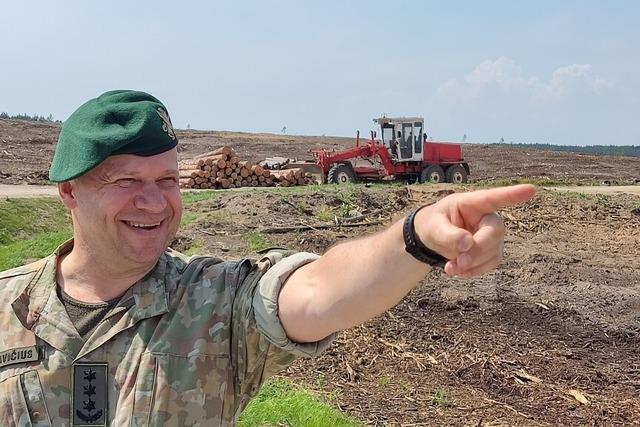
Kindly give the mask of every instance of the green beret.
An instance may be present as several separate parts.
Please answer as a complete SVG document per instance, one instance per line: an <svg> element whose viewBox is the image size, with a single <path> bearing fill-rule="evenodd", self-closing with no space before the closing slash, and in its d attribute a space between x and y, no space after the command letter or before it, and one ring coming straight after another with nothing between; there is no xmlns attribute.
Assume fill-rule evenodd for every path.
<svg viewBox="0 0 640 427"><path fill-rule="evenodd" d="M162 153L175 147L178 141L166 109L158 99L144 92L125 90L117 90L104 93L79 107L63 124L49 173L49 179L53 182L63 182L79 177L102 162L110 155L123 154L132 154L144 156L150 156Z"/></svg>

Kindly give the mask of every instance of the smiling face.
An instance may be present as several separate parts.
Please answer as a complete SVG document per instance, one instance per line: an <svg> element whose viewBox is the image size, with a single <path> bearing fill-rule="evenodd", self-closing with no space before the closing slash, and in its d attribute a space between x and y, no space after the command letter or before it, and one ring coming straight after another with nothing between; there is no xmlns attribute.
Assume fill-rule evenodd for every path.
<svg viewBox="0 0 640 427"><path fill-rule="evenodd" d="M74 226L75 248L86 250L88 257L116 269L137 268L144 266L152 267L169 245L179 227L182 209L178 180L177 151L173 149L157 155L146 157L134 155L116 155L108 157L105 161L79 178L61 185L61 195L65 192L65 186L70 195L66 200L63 195L63 202L71 209Z"/></svg>

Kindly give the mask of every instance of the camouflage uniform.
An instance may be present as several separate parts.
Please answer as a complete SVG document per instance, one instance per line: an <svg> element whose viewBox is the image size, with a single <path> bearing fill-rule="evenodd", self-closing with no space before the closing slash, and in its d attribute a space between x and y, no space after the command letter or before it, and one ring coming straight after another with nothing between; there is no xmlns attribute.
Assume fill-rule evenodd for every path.
<svg viewBox="0 0 640 427"><path fill-rule="evenodd" d="M317 343L295 344L287 338L277 316L277 297L281 284L298 267L316 259L318 255L299 253L286 257L284 252L270 252L256 263L252 261L227 262L211 257L188 257L168 249L160 258L154 270L128 290L114 309L85 341L78 334L56 294L55 274L57 257L72 248L72 242L68 242L47 258L0 274L0 426L98 425L131 426L195 425L222 426L234 425L240 413L266 378L288 366L296 355L315 356L329 345L332 336Z"/></svg>

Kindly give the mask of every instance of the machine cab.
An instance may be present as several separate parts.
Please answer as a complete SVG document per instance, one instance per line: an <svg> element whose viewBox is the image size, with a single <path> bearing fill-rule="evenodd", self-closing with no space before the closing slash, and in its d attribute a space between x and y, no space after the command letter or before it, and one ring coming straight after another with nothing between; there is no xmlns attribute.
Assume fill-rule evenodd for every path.
<svg viewBox="0 0 640 427"><path fill-rule="evenodd" d="M397 161L423 161L424 123L423 117L405 117L391 118L383 116L372 120L380 126L382 143L389 151L392 160Z"/></svg>

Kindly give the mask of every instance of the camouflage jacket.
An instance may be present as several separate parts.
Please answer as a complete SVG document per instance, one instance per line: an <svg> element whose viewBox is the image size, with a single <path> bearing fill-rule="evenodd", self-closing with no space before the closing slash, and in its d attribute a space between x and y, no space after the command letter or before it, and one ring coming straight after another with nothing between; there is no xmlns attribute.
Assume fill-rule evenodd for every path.
<svg viewBox="0 0 640 427"><path fill-rule="evenodd" d="M277 296L282 283L298 267L316 259L316 254L298 253L287 257L281 252L270 252L256 263L250 260L227 262L211 257L188 257L171 250L166 251L150 273L132 286L86 341L79 336L56 293L56 263L58 255L71 249L73 242L68 242L49 257L29 265L0 273L0 426L65 426L74 425L147 426L192 425L225 426L234 425L240 413L267 377L287 367L296 355L315 356L328 346L332 336L318 343L296 344L287 338L277 316Z"/></svg>

